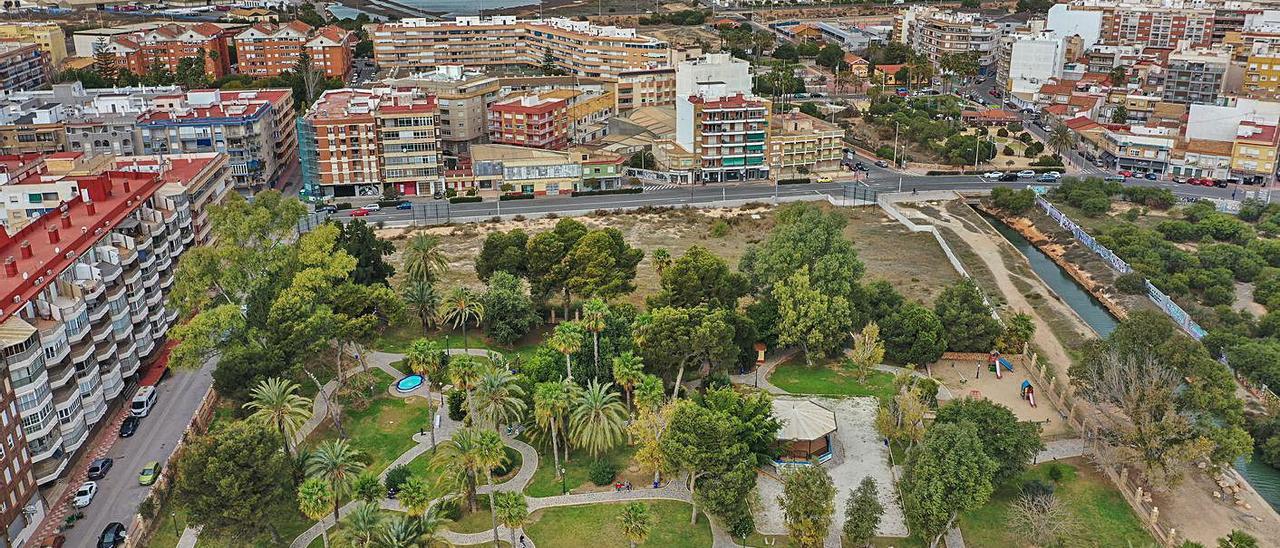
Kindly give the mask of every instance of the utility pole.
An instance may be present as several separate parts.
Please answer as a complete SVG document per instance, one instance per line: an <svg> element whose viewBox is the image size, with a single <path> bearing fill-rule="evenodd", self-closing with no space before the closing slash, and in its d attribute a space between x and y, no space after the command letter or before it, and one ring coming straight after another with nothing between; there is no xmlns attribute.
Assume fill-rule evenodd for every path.
<svg viewBox="0 0 1280 548"><path fill-rule="evenodd" d="M895 133L893 149L893 157L894 167L896 170L899 166L898 161L898 141L900 126L900 122L895 122Z"/></svg>

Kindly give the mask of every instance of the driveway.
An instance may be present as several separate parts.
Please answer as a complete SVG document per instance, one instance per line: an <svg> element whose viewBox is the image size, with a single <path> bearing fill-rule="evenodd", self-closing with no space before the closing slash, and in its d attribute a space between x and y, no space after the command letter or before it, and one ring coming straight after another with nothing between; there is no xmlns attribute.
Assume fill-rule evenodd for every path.
<svg viewBox="0 0 1280 548"><path fill-rule="evenodd" d="M181 438L212 382L211 373L214 365L210 362L199 371L175 370L159 384L156 403L149 416L143 419L136 434L130 438L118 439L106 456L114 459L114 464L107 477L98 481L99 491L92 504L83 510L85 517L64 533L67 537L67 546L93 546L104 528L111 522L120 522L129 527L141 501L145 499L151 488L138 485L138 475L145 463L152 461L165 462ZM81 481L72 482L72 488L78 488ZM127 390L122 397L132 393Z"/></svg>

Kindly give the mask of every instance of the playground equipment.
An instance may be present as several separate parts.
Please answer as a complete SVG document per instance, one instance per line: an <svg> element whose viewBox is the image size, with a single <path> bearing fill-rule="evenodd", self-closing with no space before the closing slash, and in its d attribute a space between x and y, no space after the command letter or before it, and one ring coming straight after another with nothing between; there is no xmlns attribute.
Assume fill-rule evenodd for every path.
<svg viewBox="0 0 1280 548"><path fill-rule="evenodd" d="M997 379L1002 379L1002 374L1001 367L1002 367L1010 372L1014 371L1012 364L1007 360L1001 356L999 351L994 350L989 353L988 360L988 370L991 372L996 374Z"/></svg>
<svg viewBox="0 0 1280 548"><path fill-rule="evenodd" d="M1021 385L1020 390L1020 397L1028 401L1028 403L1033 407L1037 407L1034 398L1034 388L1028 380L1024 380Z"/></svg>

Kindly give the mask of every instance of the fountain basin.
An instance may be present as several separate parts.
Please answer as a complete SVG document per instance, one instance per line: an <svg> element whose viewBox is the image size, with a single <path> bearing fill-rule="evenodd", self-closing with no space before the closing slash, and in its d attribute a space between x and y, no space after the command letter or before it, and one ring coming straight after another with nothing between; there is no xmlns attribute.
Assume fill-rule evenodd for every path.
<svg viewBox="0 0 1280 548"><path fill-rule="evenodd" d="M398 392L403 393L411 392L421 386L424 382L424 378L420 375L413 374L405 377L396 382L395 387Z"/></svg>

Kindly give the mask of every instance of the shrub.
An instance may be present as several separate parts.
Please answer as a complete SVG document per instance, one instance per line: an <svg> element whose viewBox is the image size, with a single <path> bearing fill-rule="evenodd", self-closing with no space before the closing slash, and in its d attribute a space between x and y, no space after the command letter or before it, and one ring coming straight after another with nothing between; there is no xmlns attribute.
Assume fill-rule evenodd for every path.
<svg viewBox="0 0 1280 548"><path fill-rule="evenodd" d="M996 135L999 137L1004 138L1008 138L1010 133L1008 129L1002 127L998 129Z"/></svg>
<svg viewBox="0 0 1280 548"><path fill-rule="evenodd" d="M1123 217L1126 221L1132 222L1136 221L1139 217L1139 210L1136 208L1130 208L1124 212Z"/></svg>
<svg viewBox="0 0 1280 548"><path fill-rule="evenodd" d="M589 465L588 472L589 478L595 485L602 486L612 484L616 477L617 471L612 462L605 460L596 460Z"/></svg>
<svg viewBox="0 0 1280 548"><path fill-rule="evenodd" d="M445 190L445 197L447 198L451 198L455 197L458 194L456 190L457 189L449 188Z"/></svg>
<svg viewBox="0 0 1280 548"><path fill-rule="evenodd" d="M1147 291L1145 279L1140 273L1135 272L1131 272L1117 277L1115 284L1116 289L1126 294L1135 295L1146 293Z"/></svg>
<svg viewBox="0 0 1280 548"><path fill-rule="evenodd" d="M1024 126L1018 122L1014 122L1007 125L1008 130L1015 133L1024 131Z"/></svg>
<svg viewBox="0 0 1280 548"><path fill-rule="evenodd" d="M1002 150L1001 154L1005 156L1015 156L1016 154L1014 150L1011 146L1006 145Z"/></svg>
<svg viewBox="0 0 1280 548"><path fill-rule="evenodd" d="M535 198L533 194L523 193L508 193L499 195L499 200L501 201L516 200L531 199Z"/></svg>
<svg viewBox="0 0 1280 548"><path fill-rule="evenodd" d="M1047 475L1055 484L1061 481L1064 476L1064 472L1060 464L1054 463L1048 466Z"/></svg>
<svg viewBox="0 0 1280 548"><path fill-rule="evenodd" d="M1028 496L1044 496L1053 494L1055 490L1054 485L1037 479L1033 479L1023 483L1021 487L1022 494ZM1061 471L1059 471L1059 477L1061 477Z"/></svg>
<svg viewBox="0 0 1280 548"><path fill-rule="evenodd" d="M513 471L518 462L517 459L521 458L518 451L508 446L503 446L505 458L504 462L493 468L492 473L495 478L505 476Z"/></svg>
<svg viewBox="0 0 1280 548"><path fill-rule="evenodd" d="M1062 166L1064 165L1062 161L1059 157L1047 155L1041 155L1031 164L1035 166Z"/></svg>
<svg viewBox="0 0 1280 548"><path fill-rule="evenodd" d="M1035 204L1035 195L1034 191L1027 189L1016 190L1006 187L997 187L992 189L991 196L992 204L996 207L1014 214L1021 214L1032 208Z"/></svg>
<svg viewBox="0 0 1280 548"><path fill-rule="evenodd" d="M466 397L465 393L459 390L451 390L447 395L448 416L451 420L458 421L463 421L467 413L465 402Z"/></svg>
<svg viewBox="0 0 1280 548"><path fill-rule="evenodd" d="M888 145L882 145L876 149L875 153L877 157L888 160L892 159L894 155L893 148Z"/></svg>
<svg viewBox="0 0 1280 548"><path fill-rule="evenodd" d="M479 202L483 201L483 198L478 196L454 196L456 197L449 198L449 202L454 204L461 203L472 203Z"/></svg>
<svg viewBox="0 0 1280 548"><path fill-rule="evenodd" d="M780 179L776 182L779 185L810 184L812 180L808 178L789 178L787 179Z"/></svg>
<svg viewBox="0 0 1280 548"><path fill-rule="evenodd" d="M384 479L384 485L388 490L397 489L411 476L411 470L405 465L396 465L387 470Z"/></svg>
<svg viewBox="0 0 1280 548"><path fill-rule="evenodd" d="M348 210L355 208L351 202L340 202L333 205L338 210Z"/></svg>
<svg viewBox="0 0 1280 548"><path fill-rule="evenodd" d="M604 190L574 191L571 194L572 197L585 196L608 195L623 194L638 194L643 192L643 187L630 187L627 188Z"/></svg>
<svg viewBox="0 0 1280 548"><path fill-rule="evenodd" d="M726 236L729 231L729 225L725 220L719 219L710 227L710 235L715 238L721 238Z"/></svg>

